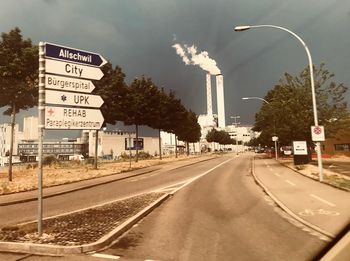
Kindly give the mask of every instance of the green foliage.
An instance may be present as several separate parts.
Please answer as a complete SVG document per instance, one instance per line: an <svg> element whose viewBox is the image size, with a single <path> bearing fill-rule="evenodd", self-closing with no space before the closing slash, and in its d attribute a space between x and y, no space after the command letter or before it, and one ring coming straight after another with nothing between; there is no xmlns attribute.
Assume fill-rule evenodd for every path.
<svg viewBox="0 0 350 261"><path fill-rule="evenodd" d="M59 161L54 155L50 155L45 157L44 156L42 164L44 165L48 165L51 166L53 164L59 163Z"/></svg>
<svg viewBox="0 0 350 261"><path fill-rule="evenodd" d="M268 92L264 98L269 103L264 103L261 109L256 115L256 121L253 130L262 132L256 142L268 146L274 146L271 137L276 134L279 138L280 145L290 145L293 140L306 140L311 147L313 146L310 128L314 123L310 82L309 69L307 66L299 75L295 76L286 73L284 78L280 80L278 85ZM324 68L324 64L321 64L319 68L314 68L315 85L319 124L325 126L326 137L331 137L342 129L350 129L349 121L350 117L344 97L347 89L343 84L337 84L331 80L335 76Z"/></svg>
<svg viewBox="0 0 350 261"><path fill-rule="evenodd" d="M234 144L234 140L230 138L230 137L229 133L223 130L221 130L219 131L213 128L213 129L208 132L206 136L206 140L209 142L216 142L222 145Z"/></svg>
<svg viewBox="0 0 350 261"><path fill-rule="evenodd" d="M193 111L189 110L186 114L184 118L179 125L179 127L177 131L178 139L183 141L192 143L197 142L200 140L201 134L201 128L199 124L198 123L198 118L196 114Z"/></svg>
<svg viewBox="0 0 350 261"><path fill-rule="evenodd" d="M152 155L151 156L148 152L140 151L138 157L139 155L139 159L149 159L153 158Z"/></svg>
<svg viewBox="0 0 350 261"><path fill-rule="evenodd" d="M15 28L8 33L2 33L2 39L0 43L0 107L8 106L9 108L3 113L6 115L10 115L14 110L17 114L22 109L26 110L36 105L38 101L38 85L37 87L38 79L38 47L33 45L30 39L24 40L22 38L21 32L19 28Z"/></svg>
<svg viewBox="0 0 350 261"><path fill-rule="evenodd" d="M127 87L125 81L125 74L123 73L121 68L117 66L113 69L112 64L108 63L101 68L104 74L104 76L101 80L94 83L96 87L94 91L98 96L99 94L104 101L103 107L102 105L101 110L105 120L105 124L114 124L118 121L123 121L125 118L125 112L128 108L127 101Z"/></svg>

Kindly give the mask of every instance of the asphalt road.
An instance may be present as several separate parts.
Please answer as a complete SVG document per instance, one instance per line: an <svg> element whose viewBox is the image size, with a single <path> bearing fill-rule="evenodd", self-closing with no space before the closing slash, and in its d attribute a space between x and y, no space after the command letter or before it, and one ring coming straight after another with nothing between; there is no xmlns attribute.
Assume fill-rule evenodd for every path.
<svg viewBox="0 0 350 261"><path fill-rule="evenodd" d="M196 164L174 169L168 166L164 167L159 170L138 176L116 181L106 184L65 194L44 199L44 218L94 206L119 199L153 191L161 189L168 186L174 186L196 176L225 160L220 157L214 159ZM22 222L35 221L37 218L37 201L33 201L5 206L1 206L0 217L0 224L3 226L13 225Z"/></svg>
<svg viewBox="0 0 350 261"><path fill-rule="evenodd" d="M241 156L231 160L191 183L178 192L170 199L154 211L126 234L116 243L102 253L121 257L120 260L259 260L311 260L327 243L297 227L281 216L269 203L261 189L256 185L250 173L250 161L248 156ZM200 166L194 166L182 172L194 172Z"/></svg>

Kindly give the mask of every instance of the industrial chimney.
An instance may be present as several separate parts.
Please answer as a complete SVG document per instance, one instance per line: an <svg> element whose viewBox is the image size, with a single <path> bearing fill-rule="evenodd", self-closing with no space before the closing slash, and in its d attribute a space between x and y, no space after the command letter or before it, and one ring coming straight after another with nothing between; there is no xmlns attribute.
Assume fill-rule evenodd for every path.
<svg viewBox="0 0 350 261"><path fill-rule="evenodd" d="M212 103L212 99L211 82L211 77L210 73L207 73L206 76L206 83L207 101L207 124L210 126L214 125L213 124L213 118Z"/></svg>
<svg viewBox="0 0 350 261"><path fill-rule="evenodd" d="M216 77L217 98L217 103L218 121L218 126L219 128L223 128L226 126L225 121L225 112L224 93L223 82L223 78L222 74L217 74Z"/></svg>

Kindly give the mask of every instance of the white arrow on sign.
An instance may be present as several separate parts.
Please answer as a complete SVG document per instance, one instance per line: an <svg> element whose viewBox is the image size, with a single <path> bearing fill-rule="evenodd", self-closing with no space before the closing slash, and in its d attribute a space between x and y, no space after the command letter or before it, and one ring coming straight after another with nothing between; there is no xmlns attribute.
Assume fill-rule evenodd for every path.
<svg viewBox="0 0 350 261"><path fill-rule="evenodd" d="M83 107L100 108L104 102L102 98L101 97L97 95L93 95L78 93L67 92L50 90L45 90L45 103L50 104L64 105L75 106Z"/></svg>
<svg viewBox="0 0 350 261"><path fill-rule="evenodd" d="M103 76L104 75L100 68L94 67L78 64L62 61L51 60L49 59L45 59L45 67L46 73L50 73L57 74L65 76L69 76L73 77L89 79L96 80L100 80Z"/></svg>
<svg viewBox="0 0 350 261"><path fill-rule="evenodd" d="M102 127L104 120L102 113L97 109L72 108L67 107L63 107L45 106L45 129L99 129Z"/></svg>
<svg viewBox="0 0 350 261"><path fill-rule="evenodd" d="M54 75L45 74L45 88L50 89L60 90L67 91L73 91L85 93L91 93L95 88L94 83L93 85L92 81L74 78L58 76Z"/></svg>

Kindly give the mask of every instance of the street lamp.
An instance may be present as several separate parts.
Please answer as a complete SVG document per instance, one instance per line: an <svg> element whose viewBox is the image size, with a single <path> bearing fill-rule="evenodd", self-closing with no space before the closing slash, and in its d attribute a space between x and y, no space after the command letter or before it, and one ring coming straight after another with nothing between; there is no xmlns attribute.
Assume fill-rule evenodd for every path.
<svg viewBox="0 0 350 261"><path fill-rule="evenodd" d="M277 161L278 157L277 146L278 137L276 135L276 126L275 117L273 114L274 118L274 136L272 137L272 141L274 141L275 149L275 158ZM247 100L256 99L261 100L267 104L271 104L268 101L263 98L259 97L243 97L242 100Z"/></svg>
<svg viewBox="0 0 350 261"><path fill-rule="evenodd" d="M308 59L309 63L310 78L312 95L313 112L314 116L314 125L318 127L318 121L317 110L316 99L314 83L313 67L312 58L309 50L306 44L305 43L298 35L291 31L283 27L272 25L244 25L240 26L236 26L233 30L238 32L247 30L253 28L264 28L262 27L279 29L287 32L292 35L299 40L299 41L303 46L307 54ZM316 142L316 148L318 164L319 172L319 179L322 183L323 179L322 164L321 149L320 142Z"/></svg>
<svg viewBox="0 0 350 261"><path fill-rule="evenodd" d="M238 155L238 130L237 128L238 124L241 124L238 122L237 121L238 118L239 120L240 116L230 116L230 118L234 119L234 122L236 130L236 152Z"/></svg>

